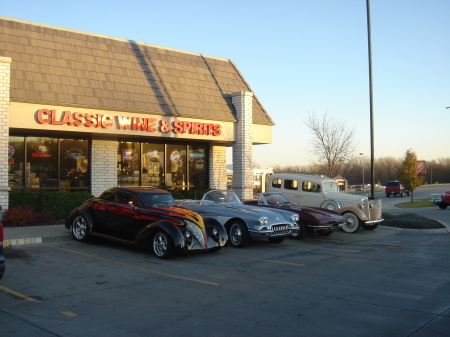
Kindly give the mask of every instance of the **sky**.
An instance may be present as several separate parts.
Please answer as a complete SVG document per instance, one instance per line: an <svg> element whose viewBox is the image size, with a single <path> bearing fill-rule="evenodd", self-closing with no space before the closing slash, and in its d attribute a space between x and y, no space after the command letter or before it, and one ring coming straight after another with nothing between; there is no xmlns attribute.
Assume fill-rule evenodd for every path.
<svg viewBox="0 0 450 337"><path fill-rule="evenodd" d="M311 136L305 122L309 112L321 116L325 113L346 123L347 129L355 128L356 157L361 153L371 158L369 66L366 0L229 0L225 1L203 0L120 0L80 0L73 2L47 0L35 1L28 0L12 1L3 0L0 9L1 16L121 38L213 56L230 59L235 63L276 125L272 129L272 144L254 146L254 162L261 168L278 165L309 165L312 157L308 147ZM408 149L413 150L421 161L450 157L448 138L450 129L450 94L450 0L370 0L372 54L374 158L387 157L402 158ZM231 163L231 149L227 154L227 162Z"/></svg>

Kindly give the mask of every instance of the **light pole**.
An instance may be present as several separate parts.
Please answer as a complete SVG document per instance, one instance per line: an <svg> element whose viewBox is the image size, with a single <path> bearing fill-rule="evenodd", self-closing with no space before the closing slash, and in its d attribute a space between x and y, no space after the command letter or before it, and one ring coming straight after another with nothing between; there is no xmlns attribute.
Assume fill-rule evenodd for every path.
<svg viewBox="0 0 450 337"><path fill-rule="evenodd" d="M362 179L363 187L363 191L365 190L364 177L364 166L363 157L361 157L362 171ZM358 155L363 156L363 153L361 153Z"/></svg>

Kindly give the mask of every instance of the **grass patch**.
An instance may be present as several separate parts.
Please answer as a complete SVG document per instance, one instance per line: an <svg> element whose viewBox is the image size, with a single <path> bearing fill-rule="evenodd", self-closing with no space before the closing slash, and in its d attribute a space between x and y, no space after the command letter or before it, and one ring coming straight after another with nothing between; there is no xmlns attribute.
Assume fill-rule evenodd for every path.
<svg viewBox="0 0 450 337"><path fill-rule="evenodd" d="M395 207L404 208L408 208L427 207L437 207L429 201L429 198L425 198L423 199L414 199L414 201L413 202L409 201L396 204L395 203Z"/></svg>
<svg viewBox="0 0 450 337"><path fill-rule="evenodd" d="M431 229L446 228L442 224L434 220L429 219L416 214L409 213L398 215L394 215L387 213L383 213L383 217L385 220L382 225L392 227L411 229Z"/></svg>

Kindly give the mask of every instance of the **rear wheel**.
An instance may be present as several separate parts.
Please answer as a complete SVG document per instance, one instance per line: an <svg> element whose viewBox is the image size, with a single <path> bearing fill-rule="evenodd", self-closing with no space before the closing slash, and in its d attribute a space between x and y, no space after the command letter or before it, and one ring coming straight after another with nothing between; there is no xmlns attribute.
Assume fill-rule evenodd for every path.
<svg viewBox="0 0 450 337"><path fill-rule="evenodd" d="M246 224L244 223L240 220L234 220L228 227L228 235L230 244L234 247L238 248L242 248L247 246L248 245L249 237Z"/></svg>
<svg viewBox="0 0 450 337"><path fill-rule="evenodd" d="M72 221L72 234L75 240L80 241L87 241L89 238L89 234L87 221L83 214L81 213L80 213L74 217Z"/></svg>
<svg viewBox="0 0 450 337"><path fill-rule="evenodd" d="M447 204L443 202L439 203L438 202L438 207L441 209L446 209L448 205L449 204Z"/></svg>
<svg viewBox="0 0 450 337"><path fill-rule="evenodd" d="M167 259L173 256L174 254L174 246L172 238L169 234L163 231L159 231L153 236L152 243L152 248L153 252L156 256L157 257L163 259Z"/></svg>
<svg viewBox="0 0 450 337"><path fill-rule="evenodd" d="M361 225L361 221L359 219L355 214L351 212L349 212L342 214L344 216L345 220L345 221L341 228L344 232L349 233L353 233L357 232Z"/></svg>

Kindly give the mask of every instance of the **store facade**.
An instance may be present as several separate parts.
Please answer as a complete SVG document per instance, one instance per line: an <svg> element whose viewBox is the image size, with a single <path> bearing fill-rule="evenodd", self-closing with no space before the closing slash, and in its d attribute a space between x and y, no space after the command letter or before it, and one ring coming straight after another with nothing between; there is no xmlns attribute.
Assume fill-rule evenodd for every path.
<svg viewBox="0 0 450 337"><path fill-rule="evenodd" d="M1 145L8 149L0 169L5 173L0 177L0 204L4 210L8 205L8 194L13 190L86 191L96 195L113 186L157 186L168 189L184 189L227 188L226 147L232 147L234 172L233 189L243 198L251 197L253 181L252 166L252 145L270 143L273 122L233 63L229 60L126 40L0 17L0 119Z"/></svg>

